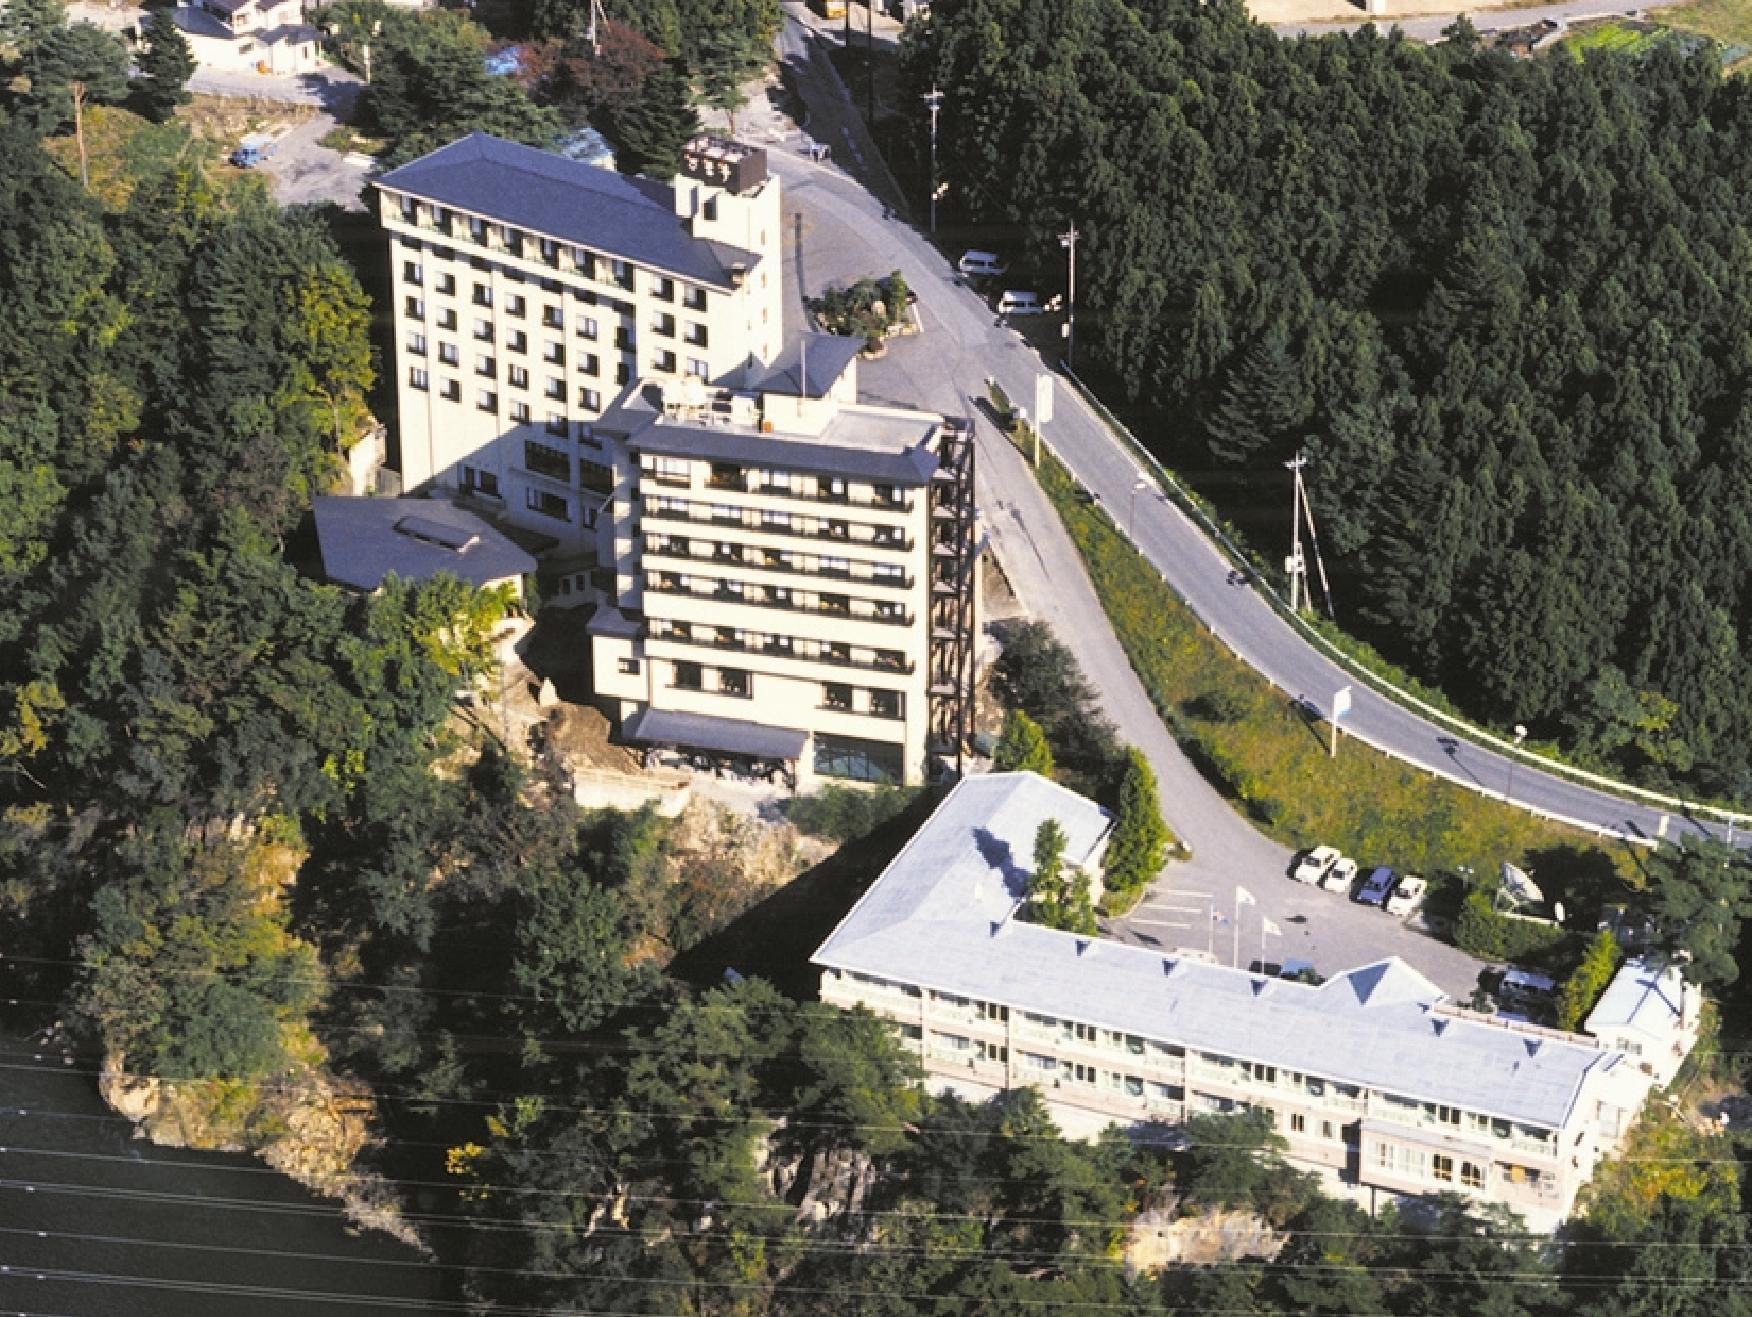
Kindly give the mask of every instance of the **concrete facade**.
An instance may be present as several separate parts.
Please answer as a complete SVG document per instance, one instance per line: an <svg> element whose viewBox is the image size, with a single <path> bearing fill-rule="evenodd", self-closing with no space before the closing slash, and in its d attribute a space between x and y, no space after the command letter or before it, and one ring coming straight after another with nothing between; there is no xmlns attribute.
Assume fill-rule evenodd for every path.
<svg viewBox="0 0 1752 1317"><path fill-rule="evenodd" d="M1197 1114L1262 1110L1287 1143L1288 1157L1360 1197L1457 1193L1513 1208L1535 1229L1551 1230L1566 1216L1601 1158L1621 1145L1652 1087L1653 1076L1598 1039L1484 1017L1451 1004L1437 988L1397 959L1351 969L1317 988L1018 922L1033 834L1043 818L1057 818L1073 843L1103 828L1105 815L1091 803L1029 774L1003 774L961 782L817 952L823 1000L848 1008L861 1006L893 1022L935 1083L974 1093L1033 1085L1068 1127L1178 1125Z"/></svg>
<svg viewBox="0 0 1752 1317"><path fill-rule="evenodd" d="M324 66L320 32L305 23L303 0L201 0L178 5L172 14L200 67L218 72L248 72L285 76L312 72Z"/></svg>
<svg viewBox="0 0 1752 1317"><path fill-rule="evenodd" d="M379 179L381 224L391 234L401 473L407 490L434 488L468 493L512 521L550 536L567 552L596 550L610 486L589 427L630 384L645 378L720 380L777 357L781 340L780 183L764 175L764 153L702 138L686 154L688 172L670 187L474 133Z"/></svg>

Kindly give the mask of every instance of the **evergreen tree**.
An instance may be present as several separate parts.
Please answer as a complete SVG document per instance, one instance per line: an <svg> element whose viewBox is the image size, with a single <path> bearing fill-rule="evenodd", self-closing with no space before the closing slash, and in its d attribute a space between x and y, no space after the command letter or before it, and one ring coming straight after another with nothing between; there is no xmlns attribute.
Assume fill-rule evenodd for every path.
<svg viewBox="0 0 1752 1317"><path fill-rule="evenodd" d="M1207 441L1212 454L1226 462L1243 465L1260 452L1269 455L1293 436L1294 429L1307 418L1308 409L1302 397L1297 368L1284 327L1274 324L1243 356L1232 372L1219 404L1207 423Z"/></svg>
<svg viewBox="0 0 1752 1317"><path fill-rule="evenodd" d="M679 60L667 59L644 80L641 96L620 108L607 110L603 116L603 129L616 147L616 164L623 172L669 180L679 171L681 147L699 131L699 119L692 105L688 72Z"/></svg>
<svg viewBox="0 0 1752 1317"><path fill-rule="evenodd" d="M1031 771L1050 778L1055 770L1052 751L1040 726L1021 709L1012 709L1008 713L993 756L994 771Z"/></svg>
<svg viewBox="0 0 1752 1317"><path fill-rule="evenodd" d="M1662 845L1649 858L1649 906L1660 947L1681 959L1686 981L1705 988L1726 986L1738 979L1741 922L1752 915L1752 861L1745 852L1720 842L1686 837L1680 846Z"/></svg>
<svg viewBox="0 0 1752 1317"><path fill-rule="evenodd" d="M89 186L89 169L84 132L84 111L89 104L118 104L127 96L129 57L118 37L90 23L81 22L49 31L25 59L25 70L32 83L28 104L41 131L55 132L71 121L77 138L82 184Z"/></svg>
<svg viewBox="0 0 1752 1317"><path fill-rule="evenodd" d="M142 73L136 84L148 116L158 120L168 119L179 105L186 104L191 98L186 86L197 65L188 41L175 22L173 10L158 9L151 12L142 29L143 42L136 61Z"/></svg>
<svg viewBox="0 0 1752 1317"><path fill-rule="evenodd" d="M1135 746L1127 746L1116 802L1114 827L1104 862L1107 887L1121 898L1146 886L1161 871L1172 836L1161 814L1157 779L1147 760Z"/></svg>

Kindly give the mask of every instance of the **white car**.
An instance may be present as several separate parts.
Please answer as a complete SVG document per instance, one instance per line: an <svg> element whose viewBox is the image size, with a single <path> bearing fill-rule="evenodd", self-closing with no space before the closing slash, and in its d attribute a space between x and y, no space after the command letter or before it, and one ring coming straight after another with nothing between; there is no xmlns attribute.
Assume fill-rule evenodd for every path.
<svg viewBox="0 0 1752 1317"><path fill-rule="evenodd" d="M1355 860L1345 856L1340 856L1320 879L1319 884L1323 890L1345 894L1349 892L1357 876L1358 866Z"/></svg>
<svg viewBox="0 0 1752 1317"><path fill-rule="evenodd" d="M1388 914L1398 917L1408 917L1422 905L1427 891L1427 881L1417 876L1408 874L1400 878L1386 899L1384 907Z"/></svg>
<svg viewBox="0 0 1752 1317"><path fill-rule="evenodd" d="M1298 860L1291 873L1291 877L1296 881L1311 884L1318 884L1331 868L1342 858L1337 850L1330 846L1321 845L1313 848Z"/></svg>
<svg viewBox="0 0 1752 1317"><path fill-rule="evenodd" d="M1396 876L1395 871L1388 867L1378 867L1371 872L1353 898L1360 903L1380 907L1384 906L1395 884Z"/></svg>
<svg viewBox="0 0 1752 1317"><path fill-rule="evenodd" d="M977 250L967 250L957 263L957 269L962 275L972 278L989 278L1001 276L1008 271L1008 263L995 253Z"/></svg>

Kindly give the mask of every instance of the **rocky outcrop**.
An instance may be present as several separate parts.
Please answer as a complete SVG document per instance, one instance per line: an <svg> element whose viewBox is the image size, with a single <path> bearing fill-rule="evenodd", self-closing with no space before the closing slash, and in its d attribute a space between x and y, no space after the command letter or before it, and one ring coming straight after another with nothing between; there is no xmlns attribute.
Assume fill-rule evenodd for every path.
<svg viewBox="0 0 1752 1317"><path fill-rule="evenodd" d="M1131 1268L1147 1271L1170 1265L1208 1265L1250 1258L1275 1258L1288 1239L1273 1229L1268 1221L1252 1212L1220 1211L1181 1216L1172 1202L1140 1213L1133 1221L1125 1246L1125 1260Z"/></svg>

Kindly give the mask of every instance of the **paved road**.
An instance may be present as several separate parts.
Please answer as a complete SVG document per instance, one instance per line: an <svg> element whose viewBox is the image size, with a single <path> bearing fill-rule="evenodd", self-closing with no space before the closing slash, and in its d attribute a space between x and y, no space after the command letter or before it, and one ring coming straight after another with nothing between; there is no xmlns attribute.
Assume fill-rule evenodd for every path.
<svg viewBox="0 0 1752 1317"><path fill-rule="evenodd" d="M337 67L330 67L319 73L291 76L222 72L198 68L187 85L194 92L225 97L258 97L268 100L317 106L343 118L347 117L362 86L361 81L354 74Z"/></svg>
<svg viewBox="0 0 1752 1317"><path fill-rule="evenodd" d="M1232 911L1236 884L1244 884L1260 904L1241 909L1241 963L1258 958L1262 914L1285 931L1267 944L1268 959L1305 958L1326 974L1396 953L1455 995L1466 995L1474 984L1479 964L1456 950L1331 894L1313 893L1285 877L1291 854L1240 818L1187 760L1165 728L1119 645L1070 540L1014 447L982 420L978 424L978 494L985 528L1020 601L1071 645L1117 726L1146 753L1160 778L1165 815L1194 852L1191 861L1173 866L1132 922L1115 932L1144 945L1205 947L1212 939L1207 904L1196 893L1211 893L1219 913ZM893 342L886 358L860 366L864 397L930 407L973 416L985 375L996 374L1013 396L1024 397L1041 364L1018 336L997 324L983 300L957 283L947 262L918 233L900 223L883 223L886 207L837 164L816 166L782 143L770 151L770 166L785 182L787 326L801 325L801 299L833 282L900 268L919 293L923 335ZM832 83L798 72L795 82L811 107L810 134L833 147L833 159L863 171L852 146L859 127L833 94ZM1232 929L1225 924L1215 941L1225 959L1233 950ZM754 120L742 129L757 139L770 121ZM1184 916L1169 907L1194 905L1196 916ZM788 45L794 59L812 56Z"/></svg>
<svg viewBox="0 0 1752 1317"><path fill-rule="evenodd" d="M325 111L293 129L276 143L274 152L259 169L271 178L275 198L283 205L334 203L348 210L364 210L362 192L369 176L369 163L322 145L320 139L337 125L333 115Z"/></svg>
<svg viewBox="0 0 1752 1317"><path fill-rule="evenodd" d="M1570 0L1562 3L1505 9L1497 7L1465 10L1436 15L1405 16L1400 18L1273 25L1273 31L1281 36L1290 37L1358 30L1372 22L1385 31L1397 27L1409 38L1423 42L1436 42L1444 31L1463 15L1470 17L1479 31L1485 33L1529 26L1547 20L1566 24L1581 19L1605 17L1636 17L1653 8L1678 3L1680 0L1641 0L1635 4L1613 3L1608 0Z"/></svg>
<svg viewBox="0 0 1752 1317"><path fill-rule="evenodd" d="M1137 499L1134 541L1220 639L1285 693L1326 707L1341 686L1353 688L1353 706L1345 721L1346 733L1433 774L1493 797L1511 797L1514 804L1604 835L1649 839L1689 832L1725 833L1720 825L1615 796L1541 769L1523 759L1511 772L1511 758L1475 744L1365 686L1307 639L1249 585L1237 583L1229 562L1176 505L1147 494ZM1032 399L1034 378L1050 367L1014 335L993 329L982 303L953 285L950 268L915 229L886 215L865 213L865 236L877 253L860 272L903 267L924 301L963 336L953 357L963 398L977 390L980 375L994 375L1014 400ZM1125 524L1131 521L1132 489L1145 472L1140 463L1100 420L1064 388L1057 389L1056 419L1046 428L1050 439L1077 477ZM834 147L835 159L860 159L872 151L843 92L836 97L818 90L824 78L797 78L811 112L810 133ZM782 57L807 73L826 63L791 23L781 46ZM979 337L968 327L987 315Z"/></svg>

